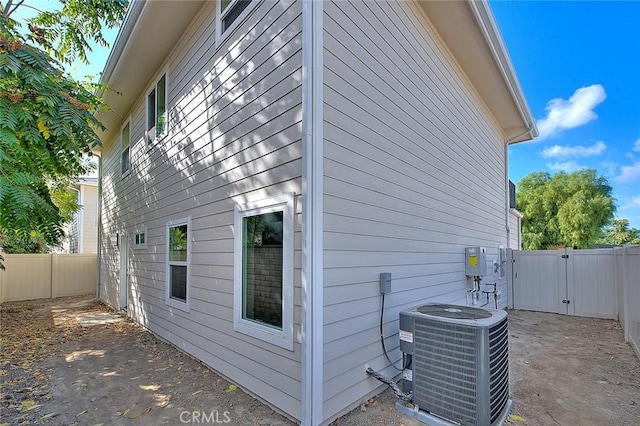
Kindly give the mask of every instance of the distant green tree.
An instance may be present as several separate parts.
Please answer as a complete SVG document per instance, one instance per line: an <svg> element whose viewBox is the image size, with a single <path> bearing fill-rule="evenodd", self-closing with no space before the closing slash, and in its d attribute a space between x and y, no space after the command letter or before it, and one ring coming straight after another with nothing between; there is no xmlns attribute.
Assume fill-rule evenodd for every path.
<svg viewBox="0 0 640 426"><path fill-rule="evenodd" d="M631 244L640 244L640 229L630 228L629 220L625 218L620 219L612 219L603 229L601 239L597 242L604 244L618 245Z"/></svg>
<svg viewBox="0 0 640 426"><path fill-rule="evenodd" d="M597 171L593 169L586 169L570 173L560 172L552 176L546 172L535 172L528 175L519 182L516 198L518 209L523 213L522 226L523 249L528 250L543 249L557 245L580 248L587 248L594 244L601 236L601 230L612 218L615 211L615 200L612 195L612 188L605 177L597 175Z"/></svg>
<svg viewBox="0 0 640 426"><path fill-rule="evenodd" d="M85 62L92 42L105 46L106 42L102 33L104 27L112 28L120 24L128 2L121 0L59 0L59 10L53 11L38 10L42 3L36 0L0 0L0 229L5 236L16 236L18 240L29 241L34 235L44 240L47 245L57 245L63 237L64 213L54 201L55 191L64 182L86 174L91 168L85 157L91 156L91 148L101 144L95 130L103 127L93 114L104 104L95 94L98 85L74 80L65 70L64 65L79 59ZM20 21L13 19L19 9L35 10L35 16Z"/></svg>

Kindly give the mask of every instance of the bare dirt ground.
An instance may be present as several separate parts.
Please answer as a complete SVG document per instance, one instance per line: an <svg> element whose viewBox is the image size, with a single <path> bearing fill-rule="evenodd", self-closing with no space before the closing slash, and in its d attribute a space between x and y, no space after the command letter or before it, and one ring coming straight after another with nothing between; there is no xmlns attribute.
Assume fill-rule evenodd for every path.
<svg viewBox="0 0 640 426"><path fill-rule="evenodd" d="M112 310L86 297L6 303L0 307L0 425L144 425L204 423L221 423L251 425L289 425L294 424L197 361L158 339L136 324L126 321L83 328L76 319L80 315L99 315ZM515 406L508 423L514 425L640 425L640 362L624 340L618 322L510 310L511 393ZM393 408L397 398L387 390L336 421L333 425L421 425L416 420L403 416Z"/></svg>

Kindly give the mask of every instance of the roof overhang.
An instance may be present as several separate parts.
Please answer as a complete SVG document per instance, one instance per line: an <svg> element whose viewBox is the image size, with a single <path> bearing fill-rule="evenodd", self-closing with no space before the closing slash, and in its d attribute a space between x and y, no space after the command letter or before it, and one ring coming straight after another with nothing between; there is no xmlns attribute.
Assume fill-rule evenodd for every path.
<svg viewBox="0 0 640 426"><path fill-rule="evenodd" d="M486 0L451 0L447 1L419 0L421 6L443 41L494 117L501 128L508 143L517 143L535 138L538 134L536 126L515 73L514 69L490 8Z"/></svg>
<svg viewBox="0 0 640 426"><path fill-rule="evenodd" d="M452 0L446 1L418 0L438 33L500 126L508 143L514 143L529 140L537 136L537 130L489 5L485 0ZM181 37L206 0L182 0L178 1L132 1L126 17L106 63L101 82L111 89L100 94L110 109L98 112L97 117L108 130L97 133L103 142L110 140L119 129L119 125Z"/></svg>
<svg viewBox="0 0 640 426"><path fill-rule="evenodd" d="M124 21L108 58L100 81L110 89L99 94L110 110L102 110L96 116L108 130L103 132L99 131L98 135L104 143L115 135L123 118L128 114L133 104L149 83L203 5L207 0L155 1L132 1Z"/></svg>

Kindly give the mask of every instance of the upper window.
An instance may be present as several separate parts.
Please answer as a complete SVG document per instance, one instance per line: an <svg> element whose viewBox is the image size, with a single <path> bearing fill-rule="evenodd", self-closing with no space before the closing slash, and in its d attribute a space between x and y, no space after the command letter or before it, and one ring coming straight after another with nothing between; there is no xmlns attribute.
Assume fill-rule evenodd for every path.
<svg viewBox="0 0 640 426"><path fill-rule="evenodd" d="M189 264L190 260L189 245L189 219L167 222L167 266L166 289L166 303L172 306L182 309L188 309L188 298Z"/></svg>
<svg viewBox="0 0 640 426"><path fill-rule="evenodd" d="M129 173L131 164L130 161L130 124L128 121L122 129L121 134L121 171L123 176Z"/></svg>
<svg viewBox="0 0 640 426"><path fill-rule="evenodd" d="M236 207L234 225L235 232L234 285L234 329L291 350L293 347L293 195L288 195Z"/></svg>
<svg viewBox="0 0 640 426"><path fill-rule="evenodd" d="M165 135L167 131L167 113L166 108L167 102L166 97L167 93L166 86L166 75L163 74L152 89L147 96L147 139L150 144Z"/></svg>
<svg viewBox="0 0 640 426"><path fill-rule="evenodd" d="M251 3L255 2L255 0L219 0L220 20L220 35L224 34L234 26L233 24L247 14L245 12Z"/></svg>

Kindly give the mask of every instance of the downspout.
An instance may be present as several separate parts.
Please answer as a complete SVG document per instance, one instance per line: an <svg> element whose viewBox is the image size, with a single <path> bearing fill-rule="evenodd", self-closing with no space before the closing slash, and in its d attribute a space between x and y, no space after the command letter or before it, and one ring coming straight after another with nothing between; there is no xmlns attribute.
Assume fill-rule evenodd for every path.
<svg viewBox="0 0 640 426"><path fill-rule="evenodd" d="M505 168L506 210L505 220L506 228L506 232L507 238L506 247L509 247L511 232L509 220L510 208L510 199L509 176L509 153L508 151L510 143L524 135L532 132L534 128L534 124L529 124L527 130L509 139L505 140Z"/></svg>
<svg viewBox="0 0 640 426"><path fill-rule="evenodd" d="M101 265L102 239L102 216L101 218L102 210L102 160L101 155L96 155L98 158L98 195L97 218L98 219L97 228L98 235L97 236L97 269L96 292L96 299L100 300L101 296L100 291Z"/></svg>
<svg viewBox="0 0 640 426"><path fill-rule="evenodd" d="M301 425L314 426L320 424L323 419L323 231L323 88L323 2L314 0L302 0L302 7L302 183L302 336Z"/></svg>
<svg viewBox="0 0 640 426"><path fill-rule="evenodd" d="M85 201L85 185L80 184L79 187L79 196L78 194L80 210L78 212L78 253L84 253L84 215L85 211L84 207Z"/></svg>

